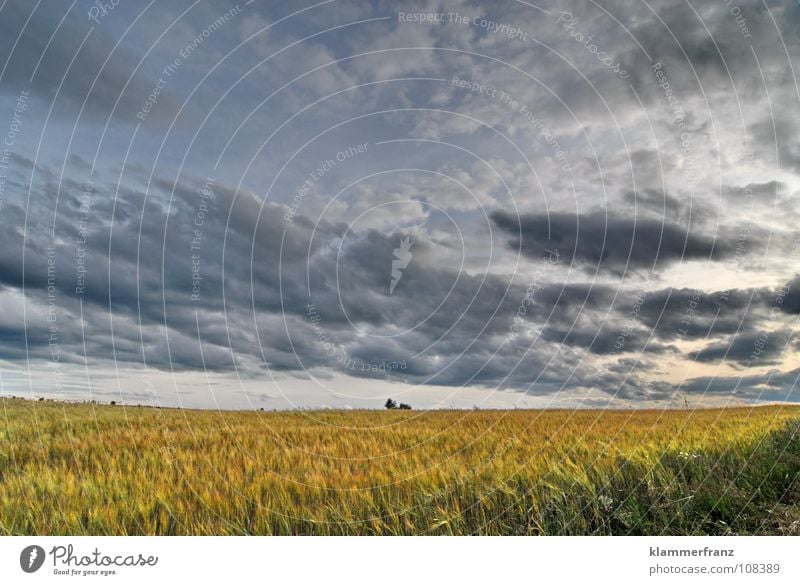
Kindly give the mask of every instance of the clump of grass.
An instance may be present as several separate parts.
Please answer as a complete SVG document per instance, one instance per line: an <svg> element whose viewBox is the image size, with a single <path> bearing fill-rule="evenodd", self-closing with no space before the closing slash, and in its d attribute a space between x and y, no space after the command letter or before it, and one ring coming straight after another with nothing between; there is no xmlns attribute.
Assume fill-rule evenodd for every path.
<svg viewBox="0 0 800 585"><path fill-rule="evenodd" d="M0 534L795 534L800 533L800 408L784 406L683 411L507 411L214 412L67 404L0 399L3 433L0 448Z"/></svg>

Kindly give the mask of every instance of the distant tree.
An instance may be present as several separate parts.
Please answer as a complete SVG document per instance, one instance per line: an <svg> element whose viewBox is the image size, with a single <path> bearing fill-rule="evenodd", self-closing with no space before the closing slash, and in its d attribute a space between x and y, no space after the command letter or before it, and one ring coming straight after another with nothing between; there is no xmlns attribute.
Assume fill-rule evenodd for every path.
<svg viewBox="0 0 800 585"><path fill-rule="evenodd" d="M399 409L404 410L411 410L411 406L408 404L404 403L400 403L399 408Z"/></svg>
<svg viewBox="0 0 800 585"><path fill-rule="evenodd" d="M116 404L116 401L114 400L113 400L109 403L113 406L117 405Z"/></svg>
<svg viewBox="0 0 800 585"><path fill-rule="evenodd" d="M385 407L387 409L396 409L397 407L397 403L393 400L390 398L386 400Z"/></svg>

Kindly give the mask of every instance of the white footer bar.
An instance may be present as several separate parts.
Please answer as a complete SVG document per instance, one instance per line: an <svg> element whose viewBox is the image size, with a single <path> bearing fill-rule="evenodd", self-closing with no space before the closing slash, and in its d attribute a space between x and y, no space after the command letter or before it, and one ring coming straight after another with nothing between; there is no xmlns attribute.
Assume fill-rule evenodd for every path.
<svg viewBox="0 0 800 585"><path fill-rule="evenodd" d="M185 583L195 578L204 583L276 583L365 584L516 583L683 583L800 583L800 537L771 537L326 537L0 537L0 583Z"/></svg>

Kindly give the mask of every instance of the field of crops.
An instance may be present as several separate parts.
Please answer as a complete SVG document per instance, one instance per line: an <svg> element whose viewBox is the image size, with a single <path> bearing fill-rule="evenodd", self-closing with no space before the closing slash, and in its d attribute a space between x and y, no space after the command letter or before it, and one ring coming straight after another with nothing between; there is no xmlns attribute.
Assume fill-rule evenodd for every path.
<svg viewBox="0 0 800 585"><path fill-rule="evenodd" d="M800 534L800 408L783 406L689 411L435 411L215 412L0 399L0 534L714 534L747 533Z"/></svg>

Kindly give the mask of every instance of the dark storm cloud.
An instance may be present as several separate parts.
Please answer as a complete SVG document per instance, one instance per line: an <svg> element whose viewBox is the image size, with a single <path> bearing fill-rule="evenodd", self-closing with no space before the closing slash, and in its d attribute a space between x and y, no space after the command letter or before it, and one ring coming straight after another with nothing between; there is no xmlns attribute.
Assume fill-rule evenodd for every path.
<svg viewBox="0 0 800 585"><path fill-rule="evenodd" d="M741 187L727 186L722 189L722 196L738 199L754 198L760 203L772 203L776 198L785 188L785 184L778 181L769 181L762 183L751 183Z"/></svg>
<svg viewBox="0 0 800 585"><path fill-rule="evenodd" d="M798 274L787 283L772 294L770 298L775 300L774 306L783 312L792 315L796 315L800 314L800 274Z"/></svg>
<svg viewBox="0 0 800 585"><path fill-rule="evenodd" d="M772 325L788 322L786 315L796 315L800 310L800 275L777 287L762 287L751 289L736 289L706 292L692 289L665 289L651 292L645 295L639 314L642 324L651 330L654 336L661 339L701 339L740 334L742 340L756 336ZM700 352L700 356L714 356L715 352L705 353ZM738 341L736 346L742 350L744 341ZM732 355L739 355L735 350Z"/></svg>
<svg viewBox="0 0 800 585"><path fill-rule="evenodd" d="M506 388L538 395L579 388L631 400L670 399L676 386L659 381L662 363L686 359L754 367L777 364L800 308L800 277L793 278L782 295L773 287L713 292L714 282L697 282L705 291L669 287L667 268L685 261L753 260L758 244L770 241L771 224L750 226L745 256L740 258L733 242L742 200L752 194L758 220L779 197L775 222L788 234L796 211L790 196L800 164L798 130L786 53L795 56L799 9L741 0L753 40L747 43L725 3L678 10L668 3L605 2L618 23L591 4L572 1L532 20L529 6L492 7L456 3L452 9L520 24L548 46L515 42L473 26L406 26L395 19L298 44L265 67L253 69L204 127L178 177L174 164L185 151L186 127L174 126L157 163L149 160L154 128L143 125L124 169L121 133L106 138L87 226L85 287L76 294L83 181L89 173L95 118L76 135L77 153L36 158L13 152L0 233L0 294L11 309L0 312L0 359L37 365L50 359L48 312L51 294L55 294L61 362L146 364L160 370L237 372L240 376L264 376L267 369L298 377L345 374L385 381ZM508 245L486 275L474 265L486 253L475 211L442 198L464 225L470 270L459 270L445 244L423 226L414 243L414 257L392 295L388 291L393 252L406 233L391 224L351 231L346 228L364 201L338 200L344 209L316 224L311 219L332 192L333 182L318 182L289 222L285 217L293 194L278 182L265 203L260 195L288 151L324 127L397 103L407 108L452 108L500 128L526 149L558 214L494 212L491 219ZM148 13L112 54L117 30L136 10L123 5L77 49L89 30L84 7L77 6L58 27L67 3L36 10L12 53L12 47L35 5L13 0L0 9L0 55L11 56L0 90L8 99L27 86L35 97L49 102L63 77L56 113L73 115L88 94L86 116L108 115L115 101L132 118L158 79L147 76L175 58L175 50L221 13L214 4L180 22L131 79L140 56L170 21L170 12ZM219 180L204 197L202 176L229 136L227 182L273 128L314 98L359 82L371 82L408 74L447 78L455 73L509 92L537 116L568 156L575 173L547 176L555 148L542 127L531 124L516 107L441 83L365 90L326 101L295 120L279 144L270 144L237 189ZM358 124L359 139L403 137L409 128L486 155L519 194L522 210L543 209L492 132L440 114L427 128L421 112L406 120L397 111L390 121ZM197 100L220 97L240 74L282 45L343 19L396 14L397 5L336 2L337 16L317 11L257 37L217 72L224 79L204 78ZM476 50L534 73L544 87L496 61L443 51L381 54L326 67L254 112L238 135L229 134L265 95L300 72L351 54L386 46L422 46ZM463 175L481 202L506 210L492 182L478 180L452 160L440 161L419 144L411 157L341 164L336 171L359 173L417 163ZM174 115L168 96L188 94L220 55L209 43L172 79L153 115ZM619 60L631 76L623 81L556 23L557 9L568 8L581 20L578 29ZM523 262L518 275L508 269L517 249L535 263L555 249L561 258L553 275L526 301L531 262ZM249 13L214 39L236 42L287 12L286 6L253 6L264 18ZM678 124L651 67L659 61L684 109L693 151L678 151ZM691 379L686 392L731 392L739 378ZM785 373L770 380L755 375L739 385L745 395L793 383ZM742 142L756 155L748 176L736 167ZM662 282L638 301L640 278L652 270ZM441 202L435 193L404 184L412 201ZM696 166L698 189L688 189L682 175L690 158ZM43 143L61 143L57 123ZM199 267L199 294L193 296L193 266ZM298 167L315 168L319 161L298 157ZM24 284L25 320L16 304ZM736 119L734 92L747 121ZM687 356L682 340L702 347ZM782 47L771 17L785 34ZM602 284L584 282L596 271Z"/></svg>
<svg viewBox="0 0 800 585"><path fill-rule="evenodd" d="M751 331L765 316L763 304L763 290L750 291L740 290L707 292L689 289L663 289L646 294L639 313L640 322L650 330L656 338L668 340L681 338L686 339L706 338L710 336L735 333L739 331Z"/></svg>
<svg viewBox="0 0 800 585"><path fill-rule="evenodd" d="M96 26L88 19L86 6L79 4L72 6L65 2L49 2L45 5L21 0L11 0L0 7L0 55L9 59L2 76L2 90L15 94L24 88L32 89L33 96L49 101L59 92L61 106L67 108L72 116L86 100L83 116L109 115L114 107L128 115L131 123L157 81L149 81L141 71L137 71L137 61L129 51L131 45L120 43L100 26ZM159 97L160 106L157 112L176 111L174 101L165 93Z"/></svg>
<svg viewBox="0 0 800 585"><path fill-rule="evenodd" d="M556 327L546 327L542 334L542 338L551 342L584 348L597 355L608 355L635 352L642 352L654 355L668 351L674 351L675 346L662 344L650 339L650 332L643 328L638 327L629 331L625 328L626 324L618 315L613 315L608 319L594 327L574 327L570 329L560 329ZM598 320L597 324L601 322L597 313Z"/></svg>
<svg viewBox="0 0 800 585"><path fill-rule="evenodd" d="M756 49L760 60L778 61L786 57L769 49L769 44L778 32L772 20L775 16L774 9L757 0L744 0L736 5L748 28L747 38L739 28L735 16L729 13L730 8L723 3L709 7L698 15L692 10L671 10L668 4L637 4L633 6L626 2L618 2L608 7L609 11L630 23L628 29L654 61L660 61L670 68L672 81L689 93L691 87L701 80L708 94L710 88L730 84L729 72L735 72L739 82L759 74L754 68L751 46ZM627 55L622 58L636 82L642 81L641 87L646 92L652 63L638 47L632 47ZM785 34L791 33L788 19L778 18L778 29Z"/></svg>
<svg viewBox="0 0 800 585"><path fill-rule="evenodd" d="M639 192L627 192L624 196L625 200L632 205L640 206L655 212L663 217L678 218L683 216L687 206L677 198L663 191L659 191L654 189L645 189Z"/></svg>
<svg viewBox="0 0 800 585"><path fill-rule="evenodd" d="M772 370L767 373L748 375L737 377L700 377L691 379L681 384L680 389L693 394L729 394L733 396L751 397L755 395L767 400L796 401L798 396L797 384L800 379L800 368L786 372Z"/></svg>
<svg viewBox="0 0 800 585"><path fill-rule="evenodd" d="M666 289L643 295L636 321L629 326L629 314L637 299L630 291L592 284L538 284L521 318L524 329L537 326L539 332L525 338L514 329L514 318L529 290L519 280L492 274L469 274L438 264L433 242L415 241L415 256L391 297L388 291L392 253L404 234L369 229L357 233L324 221L315 226L300 214L287 223L285 206L261 202L247 191L188 178L156 180L148 205L134 188L113 207L105 200L114 185L97 184L86 246L88 273L82 295L84 323L81 328L75 287L76 241L81 214L79 182L62 182L63 199L56 223L56 281L60 348L65 363L116 361L169 370L237 371L248 376L263 368L300 375L307 370L414 383L500 387L540 393L559 388L598 387L617 397L666 397L668 389L645 381L640 372L598 371L587 355L657 355L674 350L669 340L752 331L767 314L776 291L764 289L703 295L691 290ZM25 246L25 292L36 307L46 308L48 220L31 216ZM0 257L7 268L0 275L5 286L17 289L22 284L22 232L18 229L0 234L11 253ZM19 350L22 323L5 323L2 335L5 359L25 359ZM47 329L30 323L29 356L47 359ZM192 254L199 256L202 278L199 297L192 299ZM191 250L199 210L203 212L199 249ZM795 298L785 293L782 311L792 312ZM22 210L11 205L3 211L21 217ZM578 243L579 253L590 259L590 253ZM716 347L697 357L708 360ZM564 254L562 233L556 247ZM308 311L313 303L316 320Z"/></svg>
<svg viewBox="0 0 800 585"><path fill-rule="evenodd" d="M726 256L732 249L727 242L692 233L677 225L648 218L632 218L598 212L583 214L554 213L550 214L531 214L518 217L504 211L494 211L491 216L494 223L511 237L508 245L513 250L519 250L528 257L538 259L547 254L549 250L556 250L564 261L588 268L597 267L619 275L628 270L657 269L681 260L717 260Z"/></svg>
<svg viewBox="0 0 800 585"><path fill-rule="evenodd" d="M714 363L725 362L731 362L745 367L752 366L775 365L780 364L783 355L796 349L796 343L790 344L792 332L787 329L771 332L764 331L736 335L731 339L722 342L710 344L698 351L689 353L688 357L697 361Z"/></svg>
<svg viewBox="0 0 800 585"><path fill-rule="evenodd" d="M104 203L113 186L98 182L94 195L98 203L91 210L84 253L88 273L80 295L76 294L77 239L82 211L77 207L79 185L61 184L64 194L56 222L53 281L49 282L47 258L51 241L46 217L30 217L26 239L18 229L2 233L9 262L1 277L5 285L17 290L23 282L22 248L25 252L24 277L28 302L46 312L48 283L54 285L62 362L83 363L85 346L89 362L129 362L166 370L252 371L264 365L277 371L337 370L351 375L436 384L464 384L525 388L535 379L554 385L573 369L583 370L578 353L548 364L551 344L545 335L534 344L512 334L512 321L527 292L524 286L500 275L472 275L438 265L430 243L422 239L415 243L416 256L391 297L388 292L392 254L403 234L372 231L345 234L341 227L322 222L316 227L300 215L286 223L286 206L259 203L252 194L215 183L207 187L198 179L179 181L159 180L147 206L135 190L112 206ZM601 309L612 293L603 287L547 285L536 290L536 301L522 319L528 323L538 320L569 325L585 310ZM28 347L33 358L47 359L47 329L31 330ZM198 298L192 299L192 254L197 254L202 278ZM9 347L19 347L20 323L5 329ZM199 249L191 250L199 210L204 211ZM307 308L312 302L321 320L313 323ZM405 361L404 367L387 370L384 363ZM373 331L372 337L357 333L366 327ZM405 335L375 338L407 330ZM83 326L78 316L83 302ZM34 199L45 196L35 188ZM22 213L12 206L4 211Z"/></svg>

